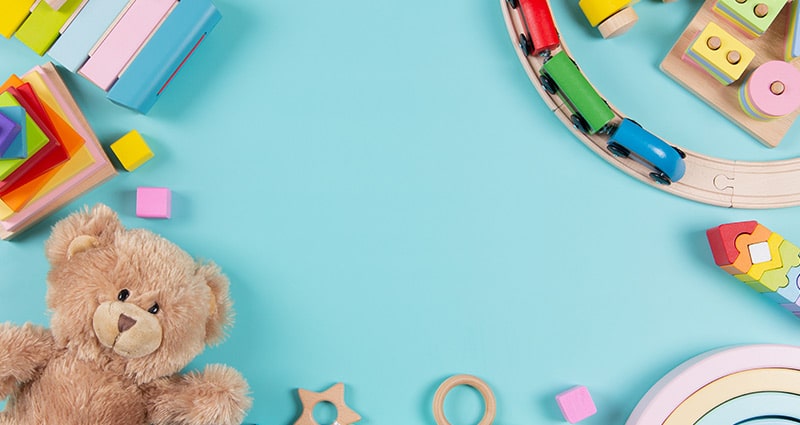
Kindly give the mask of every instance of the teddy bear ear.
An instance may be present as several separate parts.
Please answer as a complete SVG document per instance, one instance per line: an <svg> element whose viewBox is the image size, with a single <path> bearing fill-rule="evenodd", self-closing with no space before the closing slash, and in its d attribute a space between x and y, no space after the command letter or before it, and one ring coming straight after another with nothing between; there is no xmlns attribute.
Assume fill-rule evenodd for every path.
<svg viewBox="0 0 800 425"><path fill-rule="evenodd" d="M219 267L211 261L207 263L197 263L198 267L196 273L203 278L211 290L211 297L209 305L209 317L206 326L206 344L213 345L221 342L225 335L226 329L233 324L233 317L232 302L229 293L229 280L222 273Z"/></svg>
<svg viewBox="0 0 800 425"><path fill-rule="evenodd" d="M91 210L87 207L66 217L55 224L50 237L45 244L46 255L51 265L58 265L68 261L76 254L98 247L107 245L113 242L118 232L124 229L116 213L107 206L102 204L97 204Z"/></svg>

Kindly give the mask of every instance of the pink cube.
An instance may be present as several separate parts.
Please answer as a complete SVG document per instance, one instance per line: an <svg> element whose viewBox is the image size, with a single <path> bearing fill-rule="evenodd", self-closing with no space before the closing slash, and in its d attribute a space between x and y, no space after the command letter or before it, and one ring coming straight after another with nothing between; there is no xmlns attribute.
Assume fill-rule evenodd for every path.
<svg viewBox="0 0 800 425"><path fill-rule="evenodd" d="M139 187L137 190L136 216L144 218L170 218L171 212L171 192L168 188L148 187Z"/></svg>
<svg viewBox="0 0 800 425"><path fill-rule="evenodd" d="M588 389L584 386L576 386L557 395L556 400L565 419L570 423L576 423L593 415L597 412L596 408Z"/></svg>

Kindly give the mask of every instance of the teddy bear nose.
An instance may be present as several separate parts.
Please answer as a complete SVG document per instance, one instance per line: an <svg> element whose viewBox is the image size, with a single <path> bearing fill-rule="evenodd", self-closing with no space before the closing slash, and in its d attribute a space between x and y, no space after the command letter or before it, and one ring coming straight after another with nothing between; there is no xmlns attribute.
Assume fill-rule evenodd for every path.
<svg viewBox="0 0 800 425"><path fill-rule="evenodd" d="M136 320L124 314L121 314L118 321L118 329L120 333L122 333L128 330L134 326L137 322Z"/></svg>

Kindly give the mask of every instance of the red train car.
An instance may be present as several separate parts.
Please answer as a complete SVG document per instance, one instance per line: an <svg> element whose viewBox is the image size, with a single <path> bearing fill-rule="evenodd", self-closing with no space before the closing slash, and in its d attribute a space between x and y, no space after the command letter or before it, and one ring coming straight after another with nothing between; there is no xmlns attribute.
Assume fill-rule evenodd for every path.
<svg viewBox="0 0 800 425"><path fill-rule="evenodd" d="M507 0L510 6L515 9L519 8L528 34L520 34L519 39L520 48L528 55L538 55L549 56L550 52L560 44L559 36L553 18L552 13L547 0Z"/></svg>

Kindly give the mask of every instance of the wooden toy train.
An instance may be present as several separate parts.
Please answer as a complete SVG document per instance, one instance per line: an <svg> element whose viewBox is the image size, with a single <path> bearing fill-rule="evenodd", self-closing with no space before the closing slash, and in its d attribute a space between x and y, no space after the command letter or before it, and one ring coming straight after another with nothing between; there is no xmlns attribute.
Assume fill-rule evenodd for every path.
<svg viewBox="0 0 800 425"><path fill-rule="evenodd" d="M45 53L70 71L78 73L105 91L109 100L143 113L148 112L181 68L222 17L211 0L50 0L4 0L0 5L0 34L9 39L12 35L41 56Z"/></svg>
<svg viewBox="0 0 800 425"><path fill-rule="evenodd" d="M547 0L507 0L511 8L519 8L527 31L519 35L519 48L527 55L537 55L544 58L539 77L542 88L551 95L559 97L571 112L570 120L576 129L588 135L600 135L607 138L607 148L613 155L638 161L651 169L649 176L655 182L667 185L682 178L686 169L684 161L685 155L681 150L668 144L642 127L634 121L628 118L617 120L614 112L588 81L575 63L564 50L552 53L561 43Z"/></svg>

